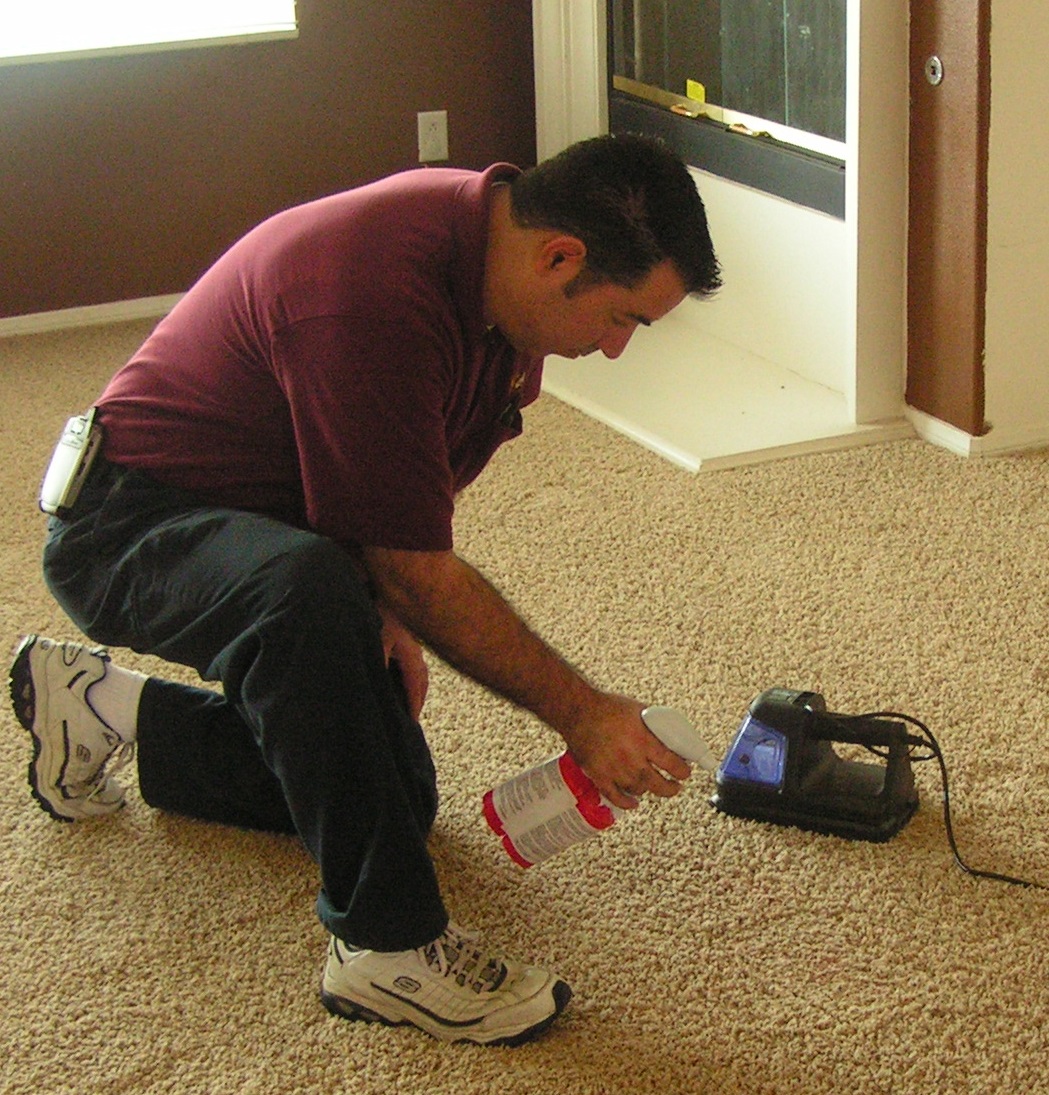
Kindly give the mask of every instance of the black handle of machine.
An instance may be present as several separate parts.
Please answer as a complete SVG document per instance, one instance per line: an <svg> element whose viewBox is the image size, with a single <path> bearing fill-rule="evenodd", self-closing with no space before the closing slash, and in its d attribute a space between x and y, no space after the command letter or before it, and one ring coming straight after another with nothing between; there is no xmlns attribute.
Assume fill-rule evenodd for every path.
<svg viewBox="0 0 1049 1095"><path fill-rule="evenodd" d="M810 736L815 739L865 746L889 747L902 743L906 740L906 731L903 724L884 720L866 719L853 716L838 716L832 714L814 717L809 728Z"/></svg>

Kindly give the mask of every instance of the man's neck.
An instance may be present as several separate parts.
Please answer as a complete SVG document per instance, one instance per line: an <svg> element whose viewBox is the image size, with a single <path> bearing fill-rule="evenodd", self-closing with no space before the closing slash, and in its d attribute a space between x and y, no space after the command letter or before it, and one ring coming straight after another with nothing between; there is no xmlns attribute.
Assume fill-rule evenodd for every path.
<svg viewBox="0 0 1049 1095"><path fill-rule="evenodd" d="M511 284L511 269L520 257L520 231L514 223L511 211L510 193L508 184L498 183L492 187L489 218L485 265L483 299L485 322L490 326L499 326L500 317L504 315L509 301L509 288Z"/></svg>

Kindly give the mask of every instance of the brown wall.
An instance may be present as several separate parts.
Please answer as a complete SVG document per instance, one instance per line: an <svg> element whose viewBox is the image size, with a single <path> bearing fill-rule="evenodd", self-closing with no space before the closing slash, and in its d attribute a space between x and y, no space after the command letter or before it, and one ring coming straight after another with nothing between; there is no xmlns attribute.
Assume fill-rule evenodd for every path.
<svg viewBox="0 0 1049 1095"><path fill-rule="evenodd" d="M523 0L298 0L298 40L65 62L0 67L0 317L180 292L241 233L276 210L417 164L416 112L447 109L451 165L476 168L504 159L525 166L536 161L531 4Z"/></svg>

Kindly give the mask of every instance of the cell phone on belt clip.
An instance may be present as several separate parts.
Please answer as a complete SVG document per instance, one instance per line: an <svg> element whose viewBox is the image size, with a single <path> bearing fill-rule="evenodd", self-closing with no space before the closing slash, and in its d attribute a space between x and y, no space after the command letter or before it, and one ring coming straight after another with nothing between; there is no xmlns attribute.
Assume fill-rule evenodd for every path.
<svg viewBox="0 0 1049 1095"><path fill-rule="evenodd" d="M95 421L95 408L91 408L87 413L70 418L55 449L41 485L39 500L40 509L45 513L62 517L75 503L101 445L102 439L102 426Z"/></svg>

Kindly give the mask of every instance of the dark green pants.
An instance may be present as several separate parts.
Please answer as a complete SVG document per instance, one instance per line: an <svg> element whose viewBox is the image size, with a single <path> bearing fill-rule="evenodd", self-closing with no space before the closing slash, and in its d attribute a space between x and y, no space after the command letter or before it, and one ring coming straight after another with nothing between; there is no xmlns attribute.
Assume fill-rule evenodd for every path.
<svg viewBox="0 0 1049 1095"><path fill-rule="evenodd" d="M224 824L298 833L321 869L318 915L332 933L358 947L392 951L419 946L438 936L448 922L426 841L438 807L434 765L420 726L410 718L396 666L387 666L382 649L379 616L359 572L344 549L327 539L256 514L210 506L182 492L99 460L73 512L64 520L51 519L44 554L44 575L55 597L76 624L97 643L128 648L191 667L206 681L221 681L222 693L151 678L144 690L139 721L138 768L143 797L153 806Z"/></svg>

